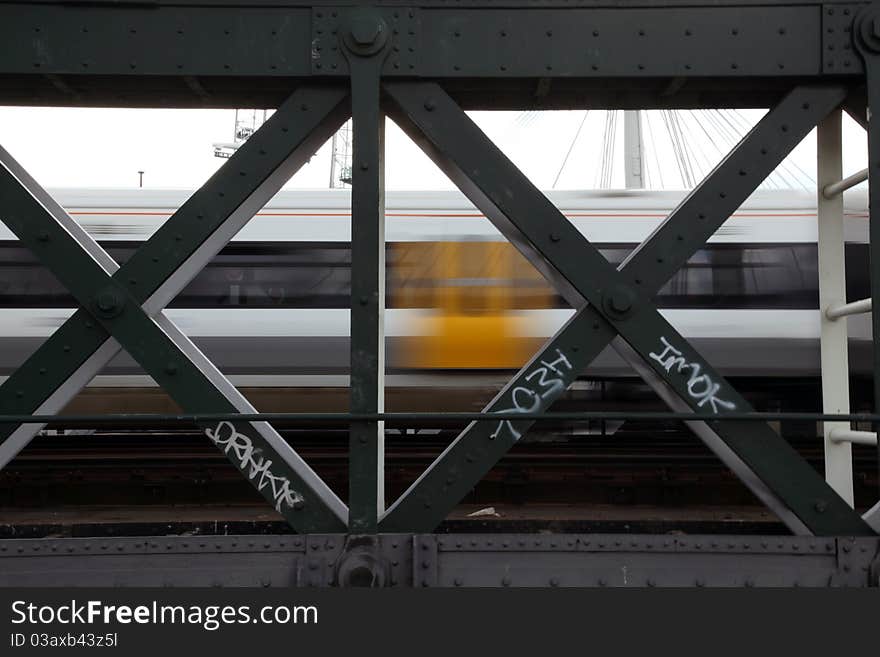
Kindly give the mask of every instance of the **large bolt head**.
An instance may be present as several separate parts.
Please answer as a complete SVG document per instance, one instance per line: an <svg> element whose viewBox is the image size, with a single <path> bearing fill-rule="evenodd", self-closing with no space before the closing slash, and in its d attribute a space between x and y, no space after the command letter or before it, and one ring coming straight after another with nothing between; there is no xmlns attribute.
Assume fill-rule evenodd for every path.
<svg viewBox="0 0 880 657"><path fill-rule="evenodd" d="M611 295L611 308L617 312L623 313L629 310L632 306L632 299L627 295L619 291Z"/></svg>
<svg viewBox="0 0 880 657"><path fill-rule="evenodd" d="M96 313L102 317L109 319L117 315L122 312L125 302L123 296L117 290L112 287L108 287L98 292L92 300L92 305Z"/></svg>
<svg viewBox="0 0 880 657"><path fill-rule="evenodd" d="M340 587L363 587L380 588L386 585L387 565L369 546L357 546L341 556L337 568L337 582Z"/></svg>
<svg viewBox="0 0 880 657"><path fill-rule="evenodd" d="M858 14L854 21L852 30L855 44L864 56L866 54L874 55L880 53L880 16L877 9L872 5L866 5Z"/></svg>
<svg viewBox="0 0 880 657"><path fill-rule="evenodd" d="M628 286L619 284L614 286L603 296L603 304L606 310L612 315L621 318L629 313L635 304L636 298L634 291Z"/></svg>
<svg viewBox="0 0 880 657"><path fill-rule="evenodd" d="M382 50L388 40L388 26L380 14L370 10L354 10L345 23L345 29L341 31L343 43L349 51L359 56L369 56L377 53Z"/></svg>
<svg viewBox="0 0 880 657"><path fill-rule="evenodd" d="M361 16L357 16L352 19L350 27L350 31L354 42L362 46L367 46L376 42L382 30L382 24L373 17Z"/></svg>
<svg viewBox="0 0 880 657"><path fill-rule="evenodd" d="M118 304L118 300L112 292L106 291L98 295L96 302L97 308L104 312L111 312L117 308Z"/></svg>

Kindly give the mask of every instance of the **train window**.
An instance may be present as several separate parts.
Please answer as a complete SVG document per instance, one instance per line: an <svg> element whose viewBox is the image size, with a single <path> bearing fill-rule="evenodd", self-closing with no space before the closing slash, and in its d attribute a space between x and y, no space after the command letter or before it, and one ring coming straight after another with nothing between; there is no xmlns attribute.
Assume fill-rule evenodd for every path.
<svg viewBox="0 0 880 657"><path fill-rule="evenodd" d="M173 301L171 307L334 308L348 307L350 300L350 246L346 243L300 243L264 244L239 242L228 245ZM567 307L565 302L511 245L485 242L469 242L466 249L458 249L459 265L436 242L391 243L388 248L387 307L392 308L422 308L438 306L438 293L453 293L463 312L479 311L493 305L514 309ZM714 244L700 250L659 291L657 303L664 308L817 308L818 302L818 280L816 246L809 244ZM14 242L0 243L0 307L72 307L76 305L69 293L29 251ZM847 287L850 300L868 296L868 252L865 244L848 244L847 249ZM632 250L632 245L600 245L600 252L617 267ZM120 264L128 260L139 245L111 243L104 246Z"/></svg>
<svg viewBox="0 0 880 657"><path fill-rule="evenodd" d="M350 295L350 247L346 244L297 244L275 246L251 246L234 244L222 251L172 302L172 307L297 307L330 308L348 306Z"/></svg>

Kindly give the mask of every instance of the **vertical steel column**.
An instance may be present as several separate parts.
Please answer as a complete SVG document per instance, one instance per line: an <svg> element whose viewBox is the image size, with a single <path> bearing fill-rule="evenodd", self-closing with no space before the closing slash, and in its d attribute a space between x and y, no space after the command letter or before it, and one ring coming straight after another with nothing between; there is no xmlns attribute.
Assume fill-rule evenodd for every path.
<svg viewBox="0 0 880 657"><path fill-rule="evenodd" d="M352 194L350 356L351 413L371 413L384 411L384 380L385 358L384 331L385 282L384 151L384 117L380 105L380 74L389 29L380 14L367 11L354 11L351 15L342 37L349 61L352 93L353 149ZM384 511L384 422L353 422L350 431L349 466L349 530L352 534L377 532L379 515Z"/></svg>
<svg viewBox="0 0 880 657"><path fill-rule="evenodd" d="M872 313L874 401L874 412L880 412L880 347L877 342L880 337L880 128L872 116L880 112L880 3L874 2L859 13L853 23L853 40L865 63L867 87L867 112L866 110L869 157L868 176L869 190L869 210L870 270ZM877 443L877 464L880 469L880 439ZM880 425L875 423L873 429L880 437Z"/></svg>
<svg viewBox="0 0 880 657"><path fill-rule="evenodd" d="M823 409L824 413L849 413L849 379L847 325L845 318L833 320L826 315L828 308L846 303L843 195L839 193L828 199L824 193L825 186L840 180L842 173L841 111L837 109L819 124L817 132L817 184L818 252L821 370ZM850 506L854 505L852 455L851 443L847 441L831 441L831 430L836 429L850 429L849 422L824 422L823 426L824 442L825 476L827 482Z"/></svg>

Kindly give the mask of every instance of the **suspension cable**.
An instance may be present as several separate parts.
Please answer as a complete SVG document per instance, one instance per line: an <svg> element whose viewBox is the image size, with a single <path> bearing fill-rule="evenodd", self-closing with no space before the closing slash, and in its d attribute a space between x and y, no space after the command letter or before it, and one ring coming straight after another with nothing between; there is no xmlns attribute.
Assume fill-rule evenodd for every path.
<svg viewBox="0 0 880 657"><path fill-rule="evenodd" d="M553 183L552 189L555 189L557 184L570 156L583 128L590 111L586 109L575 134L571 142Z"/></svg>

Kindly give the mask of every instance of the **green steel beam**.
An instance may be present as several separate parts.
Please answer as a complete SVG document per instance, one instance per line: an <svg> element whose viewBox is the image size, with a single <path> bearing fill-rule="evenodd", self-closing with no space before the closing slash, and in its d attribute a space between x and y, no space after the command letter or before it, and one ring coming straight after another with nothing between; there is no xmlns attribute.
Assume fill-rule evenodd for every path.
<svg viewBox="0 0 880 657"><path fill-rule="evenodd" d="M158 312L197 272L263 204L265 194L274 192L341 124L347 117L346 92L333 89L304 89L296 92L263 127L111 278L105 264L86 254L71 233L63 228L41 200L29 192L10 168L1 169L6 224L63 280L88 311L78 310L0 389L0 409L34 412L75 374L78 368L117 331L121 342L144 367L187 410L231 412L237 410L175 344L168 333L173 327L158 326L148 315ZM319 495L312 484L302 480L250 424L226 423L205 427L221 449L272 502L298 530L344 528L343 505L331 513L326 502L326 490ZM16 427L6 425L3 435L7 440Z"/></svg>
<svg viewBox="0 0 880 657"><path fill-rule="evenodd" d="M389 51L390 27L379 12L366 10L349 14L347 22L340 26L344 36L340 39L351 73L352 120L353 124L351 224L350 401L351 413L376 413L384 410L385 339L384 334L385 284L384 148L385 118L380 105L380 86L381 66ZM384 442L384 422L367 421L351 423L349 455L349 531L354 534L375 533L385 505Z"/></svg>
<svg viewBox="0 0 880 657"><path fill-rule="evenodd" d="M823 535L846 534L870 535L874 533L862 520L782 438L767 425L744 426L722 421L725 412L752 410L749 404L716 373L661 315L649 300L656 290L735 208L729 204L737 192L749 193L769 172L761 162L762 153L738 170L722 163L715 198L703 197L711 188L698 188L684 203L688 210L699 209L695 214L675 212L660 231L639 250L653 255L653 262L637 258L634 278L616 270L481 132L439 85L428 83L386 83L385 88L399 109L400 124L512 242L589 317L592 329L578 335L580 348L596 355L614 334L619 334L693 411L713 412L719 419L708 424L732 452L748 466L810 532ZM776 129L786 136L797 122L800 134L844 99L843 89L796 91L780 113L785 119ZM566 368L564 351L554 363L542 362L527 387L522 385L511 392L513 410L532 411L545 391L561 388L565 380L554 382L554 375ZM517 441L520 433L512 423L503 423L487 440ZM412 523L418 516L410 505L406 518ZM709 217L715 217L716 226L699 227ZM756 147L769 151L769 145L755 143Z"/></svg>
<svg viewBox="0 0 880 657"><path fill-rule="evenodd" d="M680 3L548 2L466 3L424 0L420 2L377 2L377 9L393 29L390 55L382 66L385 77L446 78L474 86L487 102L488 81L497 81L499 95L511 93L510 81L529 81L515 92L519 101L534 102L536 80L579 81L634 78L646 81L642 86L624 85L611 96L619 101L660 96L670 78L685 80L687 87L717 88L715 80L750 79L756 88L782 78L862 75L862 63L850 48L845 27L861 4L812 0L764 2L741 1ZM347 77L350 70L337 42L337 28L352 8L316 1L312 3L284 2L169 3L155 2L0 2L0 81L0 101L35 104L147 103L150 98L169 104L232 106L257 93L265 97L282 93L292 79ZM553 84L538 95L562 93ZM696 106L706 101L698 94L687 98Z"/></svg>

